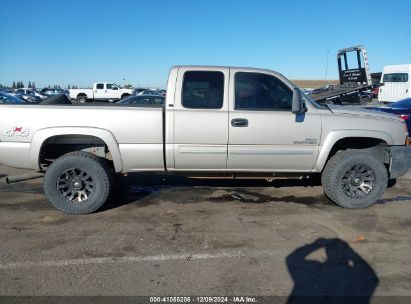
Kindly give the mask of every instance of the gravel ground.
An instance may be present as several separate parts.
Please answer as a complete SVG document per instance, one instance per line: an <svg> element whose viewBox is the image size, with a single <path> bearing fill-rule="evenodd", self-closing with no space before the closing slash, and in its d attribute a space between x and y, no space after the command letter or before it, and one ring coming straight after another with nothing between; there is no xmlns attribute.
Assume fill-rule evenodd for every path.
<svg viewBox="0 0 411 304"><path fill-rule="evenodd" d="M272 182L260 181L191 180L179 177L130 175L121 179L119 189L104 210L85 216L68 216L52 208L44 196L40 179L12 185L4 184L4 176L22 171L0 166L0 175L3 181L0 188L0 295L254 295L278 295L282 296L324 294L379 296L399 295L411 296L411 235L411 176L405 176L389 189L378 204L364 210L348 210L335 206L324 197L321 187L314 182L282 180Z"/></svg>

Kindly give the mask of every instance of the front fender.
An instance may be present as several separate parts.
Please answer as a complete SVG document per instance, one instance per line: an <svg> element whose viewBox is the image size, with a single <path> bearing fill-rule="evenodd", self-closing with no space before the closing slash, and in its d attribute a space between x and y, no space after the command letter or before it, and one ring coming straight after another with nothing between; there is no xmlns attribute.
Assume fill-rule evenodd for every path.
<svg viewBox="0 0 411 304"><path fill-rule="evenodd" d="M80 135L93 136L98 138L104 141L111 153L114 165L115 171L118 172L122 172L123 166L118 144L113 134L109 131L104 129L89 127L56 127L54 128L49 128L41 129L35 132L32 139L30 147L30 162L33 168L37 170L41 170L40 165L40 152L42 147L46 140L52 137L62 135Z"/></svg>
<svg viewBox="0 0 411 304"><path fill-rule="evenodd" d="M339 130L337 131L333 131L328 134L324 141L322 146L321 146L319 155L316 163L313 169L314 172L321 172L325 165L328 158L330 152L334 145L340 140L346 138L357 138L361 137L368 138L373 138L381 140L385 142L389 145L392 145L394 141L392 137L388 132L369 130Z"/></svg>

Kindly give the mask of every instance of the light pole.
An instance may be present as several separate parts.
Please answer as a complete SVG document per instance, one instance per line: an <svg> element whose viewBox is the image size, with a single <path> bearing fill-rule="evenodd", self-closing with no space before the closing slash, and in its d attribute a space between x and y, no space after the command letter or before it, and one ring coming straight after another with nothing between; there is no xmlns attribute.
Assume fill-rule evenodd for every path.
<svg viewBox="0 0 411 304"><path fill-rule="evenodd" d="M127 79L123 78L123 87L125 87L125 80Z"/></svg>

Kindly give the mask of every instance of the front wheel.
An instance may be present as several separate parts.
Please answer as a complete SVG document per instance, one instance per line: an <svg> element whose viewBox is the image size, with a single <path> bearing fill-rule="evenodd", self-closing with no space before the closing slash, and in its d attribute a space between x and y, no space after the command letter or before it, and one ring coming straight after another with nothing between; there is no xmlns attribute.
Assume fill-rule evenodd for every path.
<svg viewBox="0 0 411 304"><path fill-rule="evenodd" d="M387 170L382 161L378 159L377 155L374 155L372 149L362 150L354 150L351 149L338 152L328 162L322 174L321 180L324 191L327 197L340 206L351 209L360 208L365 208L371 206L381 198L387 188L388 178Z"/></svg>
<svg viewBox="0 0 411 304"><path fill-rule="evenodd" d="M107 200L113 188L113 175L105 159L100 158L92 154L80 151L66 154L54 161L45 173L44 182L44 190L47 197L53 206L62 211L69 214L89 214L99 209Z"/></svg>

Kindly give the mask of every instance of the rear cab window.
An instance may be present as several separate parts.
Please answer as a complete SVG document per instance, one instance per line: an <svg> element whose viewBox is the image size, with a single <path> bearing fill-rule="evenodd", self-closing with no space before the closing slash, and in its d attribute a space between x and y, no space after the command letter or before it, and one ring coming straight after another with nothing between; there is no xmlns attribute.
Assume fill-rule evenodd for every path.
<svg viewBox="0 0 411 304"><path fill-rule="evenodd" d="M182 92L182 106L186 108L195 109L220 109L223 107L224 95L224 73L217 71L188 71L184 73Z"/></svg>

